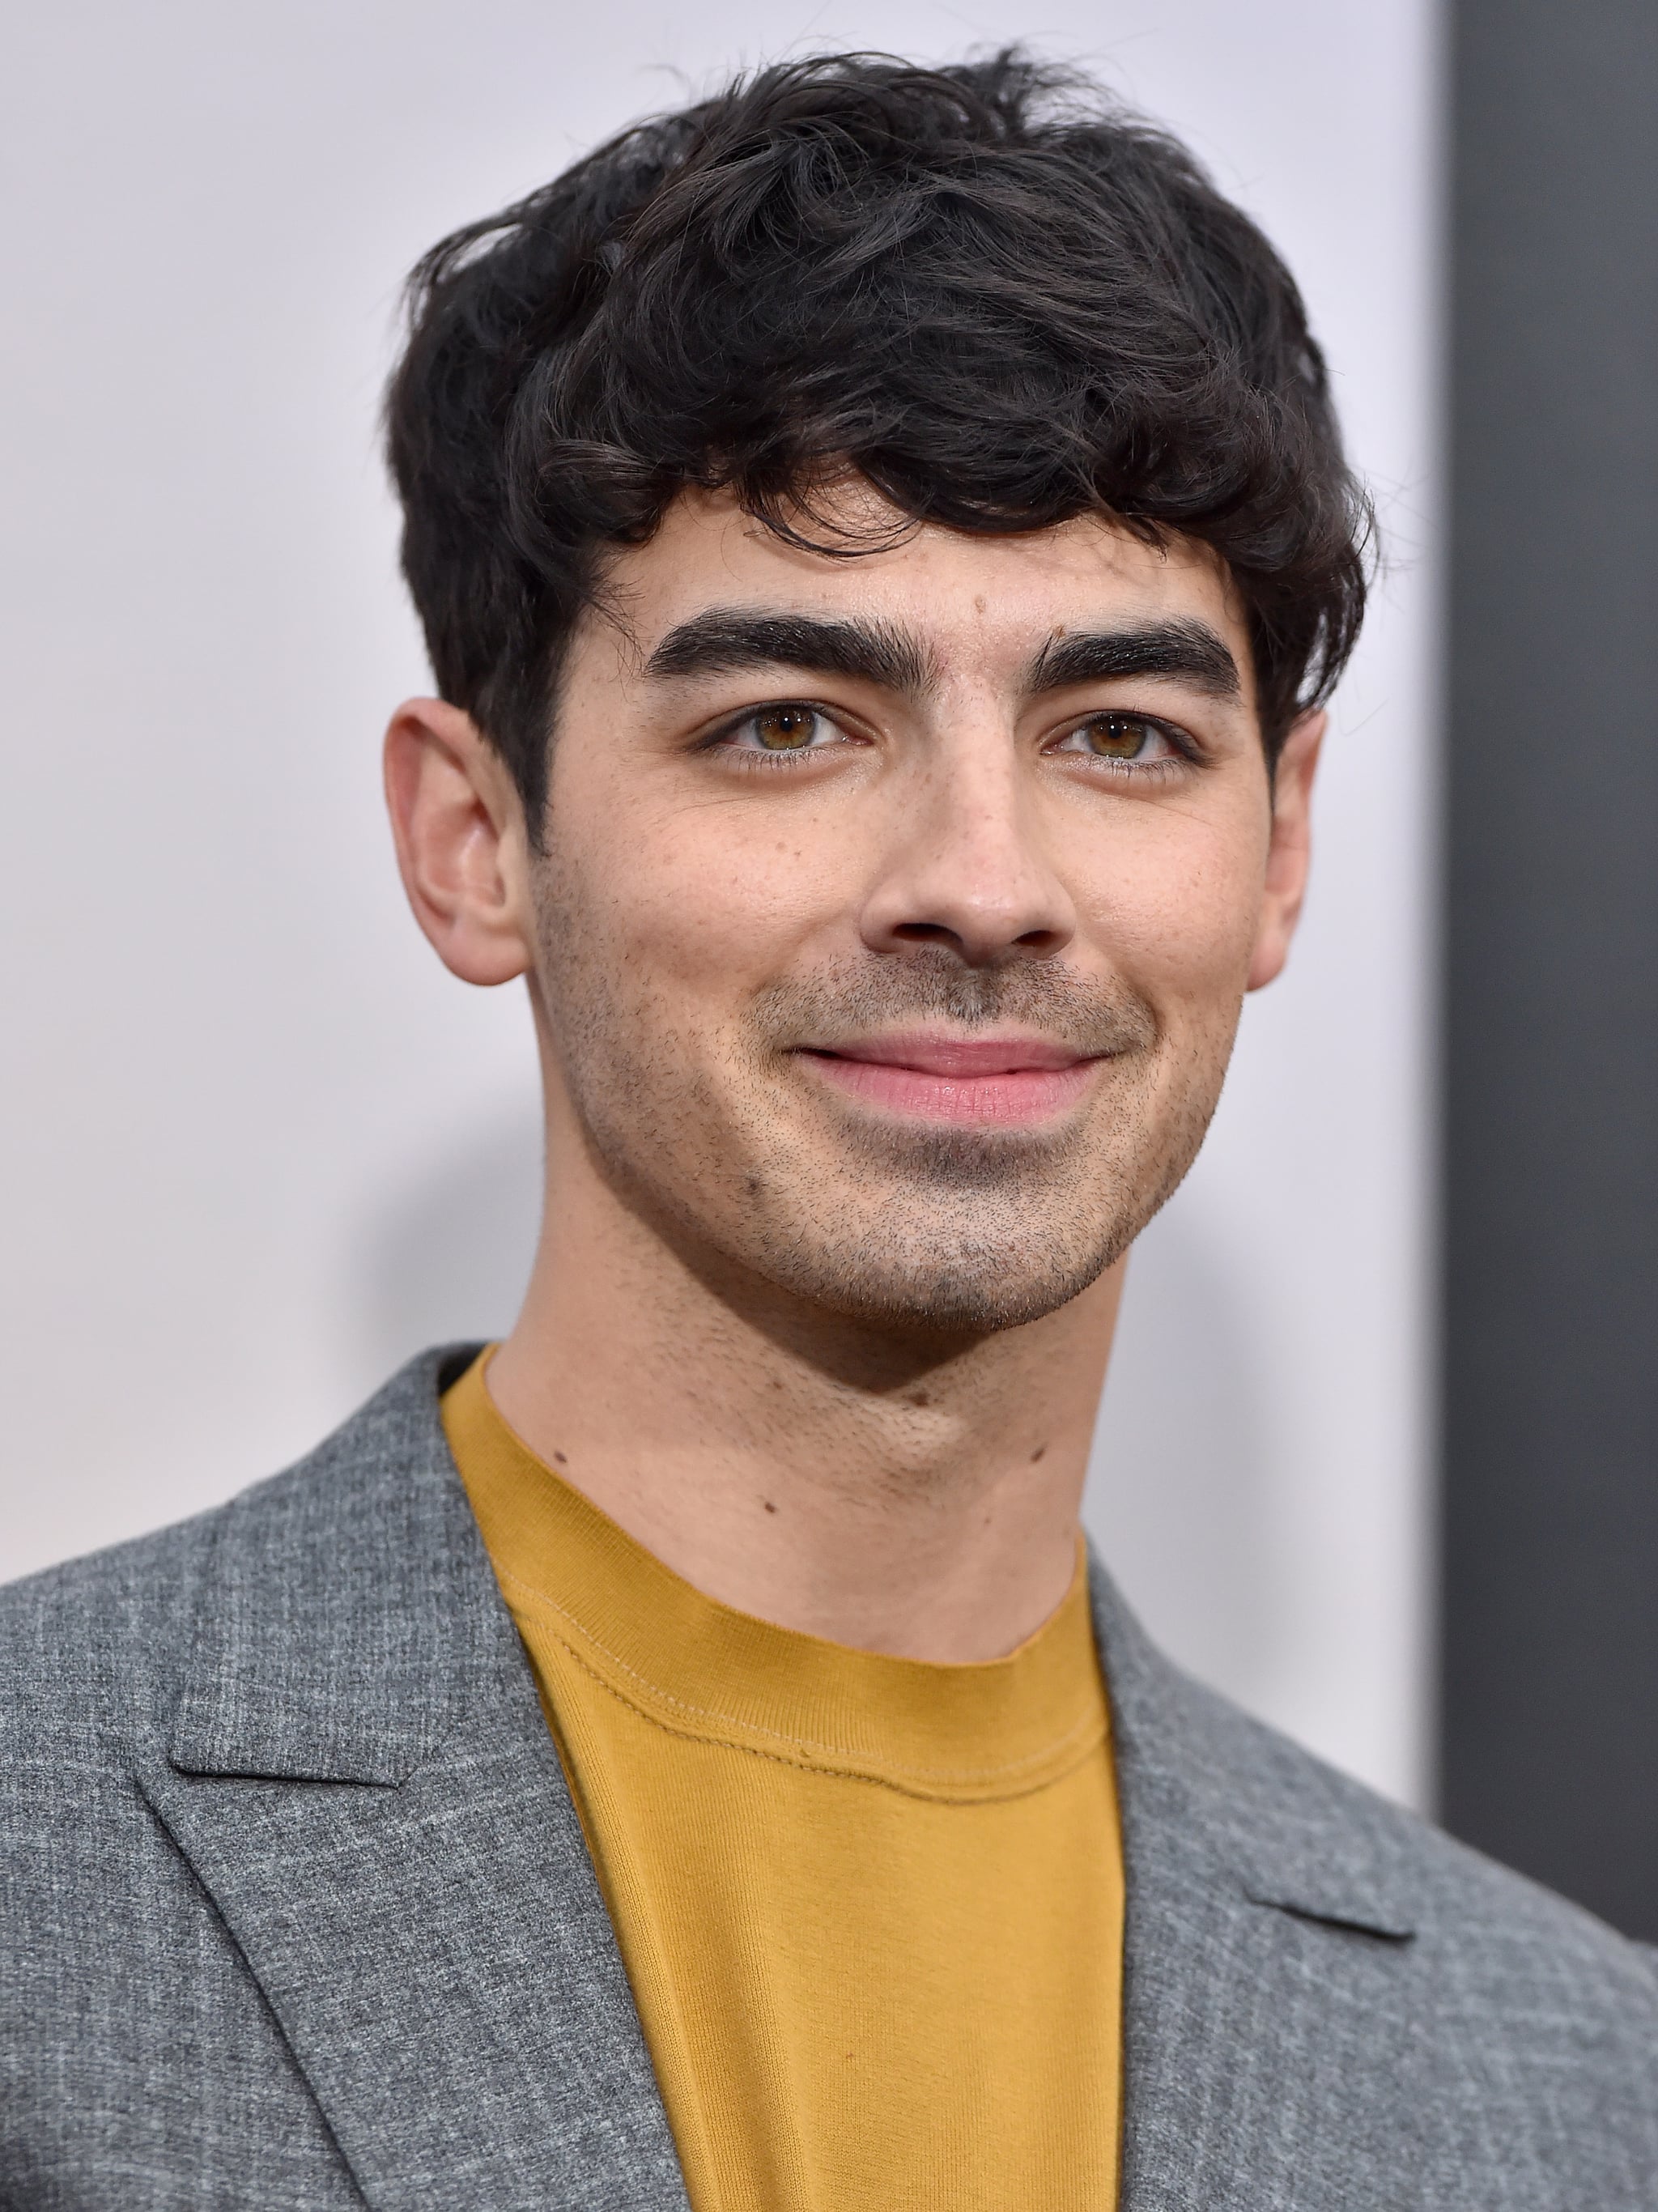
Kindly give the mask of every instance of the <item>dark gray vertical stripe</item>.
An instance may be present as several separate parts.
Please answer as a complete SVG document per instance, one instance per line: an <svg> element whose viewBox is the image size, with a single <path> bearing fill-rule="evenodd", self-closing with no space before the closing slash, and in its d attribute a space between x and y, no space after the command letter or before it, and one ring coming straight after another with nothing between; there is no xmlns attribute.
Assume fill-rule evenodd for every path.
<svg viewBox="0 0 1658 2212"><path fill-rule="evenodd" d="M1453 0L1452 484L1447 1041L1443 1814L1451 1828L1647 1938L1658 1937L1658 0Z"/></svg>

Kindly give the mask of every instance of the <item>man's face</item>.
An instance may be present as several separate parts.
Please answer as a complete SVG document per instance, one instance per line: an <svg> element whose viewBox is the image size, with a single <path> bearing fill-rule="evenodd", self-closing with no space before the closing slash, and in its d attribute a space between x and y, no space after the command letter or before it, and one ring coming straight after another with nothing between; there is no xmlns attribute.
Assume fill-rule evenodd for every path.
<svg viewBox="0 0 1658 2212"><path fill-rule="evenodd" d="M1122 1253L1189 1167L1215 1105L1263 925L1272 811L1241 616L1221 567L1199 547L1154 548L1095 520L1017 538L969 537L929 527L891 551L845 559L793 550L723 499L686 498L610 572L611 615L588 617L574 641L558 708L544 854L535 864L537 980L554 1062L555 1126L572 1116L610 1186L700 1267L757 1278L819 1306L889 1328L954 1336L1026 1322L1072 1298Z"/></svg>

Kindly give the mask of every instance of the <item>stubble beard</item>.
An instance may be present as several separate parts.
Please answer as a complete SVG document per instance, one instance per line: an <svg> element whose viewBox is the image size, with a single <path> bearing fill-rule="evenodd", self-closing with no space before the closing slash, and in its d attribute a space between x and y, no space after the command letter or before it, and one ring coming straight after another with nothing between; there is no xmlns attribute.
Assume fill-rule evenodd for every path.
<svg viewBox="0 0 1658 2212"><path fill-rule="evenodd" d="M971 969L945 947L930 944L772 982L750 1001L717 1054L708 1052L692 1007L605 957L578 903L541 886L541 981L558 1060L591 1160L617 1196L706 1277L744 1276L845 1320L896 1334L962 1340L1020 1326L1066 1304L1122 1255L1186 1175L1218 1098L1238 1012L1235 1005L1175 1045L1146 1001L1129 989L1028 955ZM792 1048L803 1041L937 1024L1030 1030L1105 1061L1086 1107L1048 1133L902 1122L853 1107L804 1071Z"/></svg>

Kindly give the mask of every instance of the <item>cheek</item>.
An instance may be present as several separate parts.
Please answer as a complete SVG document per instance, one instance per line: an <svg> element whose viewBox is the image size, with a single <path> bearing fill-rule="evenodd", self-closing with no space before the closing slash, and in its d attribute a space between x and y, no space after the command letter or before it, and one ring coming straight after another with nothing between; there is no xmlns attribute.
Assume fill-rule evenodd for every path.
<svg viewBox="0 0 1658 2212"><path fill-rule="evenodd" d="M590 787L572 777L565 806L555 810L554 856L567 883L577 885L589 940L635 994L670 985L676 999L695 998L716 1018L721 1003L735 1010L774 976L796 963L802 944L823 933L847 908L846 872L856 856L842 849L834 827L803 805L766 805L757 794L720 795L676 805Z"/></svg>
<svg viewBox="0 0 1658 2212"><path fill-rule="evenodd" d="M1101 953L1152 1002L1166 1010L1236 1000L1242 994L1256 936L1263 882L1262 837L1253 824L1210 822L1178 815L1171 809L1161 811L1094 858L1078 896L1078 912Z"/></svg>

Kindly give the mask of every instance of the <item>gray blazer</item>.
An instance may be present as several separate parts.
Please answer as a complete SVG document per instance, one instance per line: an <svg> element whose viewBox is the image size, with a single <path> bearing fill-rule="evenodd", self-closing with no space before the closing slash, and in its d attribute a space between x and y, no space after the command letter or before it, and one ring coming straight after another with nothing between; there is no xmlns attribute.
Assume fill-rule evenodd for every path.
<svg viewBox="0 0 1658 2212"><path fill-rule="evenodd" d="M503 1606L437 1419L438 1384L463 1353L417 1359L305 1464L195 1521L0 1592L0 2197L9 2208L399 2208L399 2212L684 2212L684 2190L629 1986L523 1650ZM1190 1683L1154 1650L1097 1569L1095 1617L1114 1709L1127 1873L1122 2212L1654 2212L1658 2206L1658 1981L1648 1956L1587 1916L1448 1841Z"/></svg>

